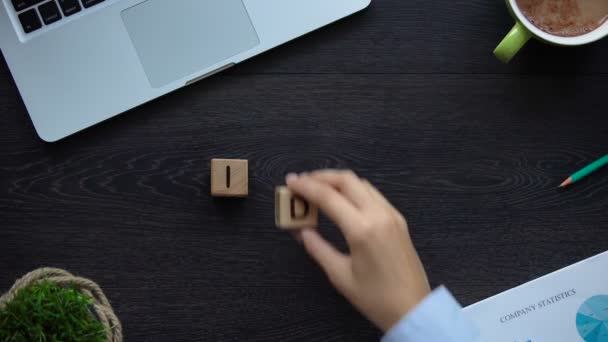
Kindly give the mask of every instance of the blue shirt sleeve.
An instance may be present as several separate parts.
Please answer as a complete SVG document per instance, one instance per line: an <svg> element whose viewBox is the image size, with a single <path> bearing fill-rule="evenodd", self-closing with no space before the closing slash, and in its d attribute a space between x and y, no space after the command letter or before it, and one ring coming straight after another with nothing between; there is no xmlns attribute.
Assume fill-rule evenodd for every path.
<svg viewBox="0 0 608 342"><path fill-rule="evenodd" d="M479 337L479 332L472 322L467 319L462 312L462 307L445 287L439 287L430 294L415 308L390 330L386 333L381 342L477 342Z"/></svg>

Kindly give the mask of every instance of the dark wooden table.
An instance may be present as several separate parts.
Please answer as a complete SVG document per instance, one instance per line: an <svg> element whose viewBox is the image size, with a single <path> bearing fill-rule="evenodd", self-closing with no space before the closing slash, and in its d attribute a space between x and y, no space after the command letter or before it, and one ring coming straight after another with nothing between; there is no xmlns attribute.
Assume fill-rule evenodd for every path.
<svg viewBox="0 0 608 342"><path fill-rule="evenodd" d="M509 66L495 61L491 52L513 23L502 0L378 0L366 11L237 66L225 73L162 98L53 145L38 140L5 64L0 69L0 268L0 288L6 291L16 278L39 266L57 266L96 280L102 285L122 320L127 341L375 341L381 334L342 299L296 242L273 226L273 187L281 183L286 172L328 167L352 168L375 183L409 219L412 233L433 285L447 284L464 306L608 249L608 174L605 170L562 192L557 186L569 173L608 152L608 41L568 50L531 42ZM250 196L247 200L219 201L209 197L209 160L214 157L250 159ZM336 230L324 219L322 232L344 248Z"/></svg>

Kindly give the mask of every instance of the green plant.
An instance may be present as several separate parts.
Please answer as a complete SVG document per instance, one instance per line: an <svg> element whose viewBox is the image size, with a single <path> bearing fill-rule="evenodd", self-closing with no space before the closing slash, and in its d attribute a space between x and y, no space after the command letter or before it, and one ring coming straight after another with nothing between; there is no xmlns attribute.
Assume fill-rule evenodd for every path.
<svg viewBox="0 0 608 342"><path fill-rule="evenodd" d="M48 342L69 341L104 342L106 338L103 325L90 313L91 299L82 294L72 287L65 288L46 280L35 285L29 286L19 291L14 299L7 303L6 307L0 311L0 342L44 341Z"/></svg>

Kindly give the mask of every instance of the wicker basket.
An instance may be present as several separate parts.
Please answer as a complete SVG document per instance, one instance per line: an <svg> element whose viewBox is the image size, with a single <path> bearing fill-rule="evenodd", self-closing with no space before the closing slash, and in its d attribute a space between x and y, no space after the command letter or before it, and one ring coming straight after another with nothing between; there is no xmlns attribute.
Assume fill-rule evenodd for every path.
<svg viewBox="0 0 608 342"><path fill-rule="evenodd" d="M64 270L53 268L41 268L27 274L21 278L17 280L10 290L0 297L0 309L4 309L7 303L14 299L18 291L31 285L47 280L61 286L66 286L70 285L87 297L91 298L92 304L92 315L104 326L108 342L121 342L123 341L121 324L114 312L108 300L103 292L97 284L89 279L78 277Z"/></svg>

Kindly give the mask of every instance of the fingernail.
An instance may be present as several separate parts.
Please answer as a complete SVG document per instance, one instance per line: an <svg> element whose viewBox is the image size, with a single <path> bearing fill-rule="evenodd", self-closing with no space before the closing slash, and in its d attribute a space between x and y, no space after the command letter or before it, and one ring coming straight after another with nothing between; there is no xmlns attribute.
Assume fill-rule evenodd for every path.
<svg viewBox="0 0 608 342"><path fill-rule="evenodd" d="M285 181L288 186L290 184L297 180L298 176L297 174L293 173L288 173L286 176Z"/></svg>

